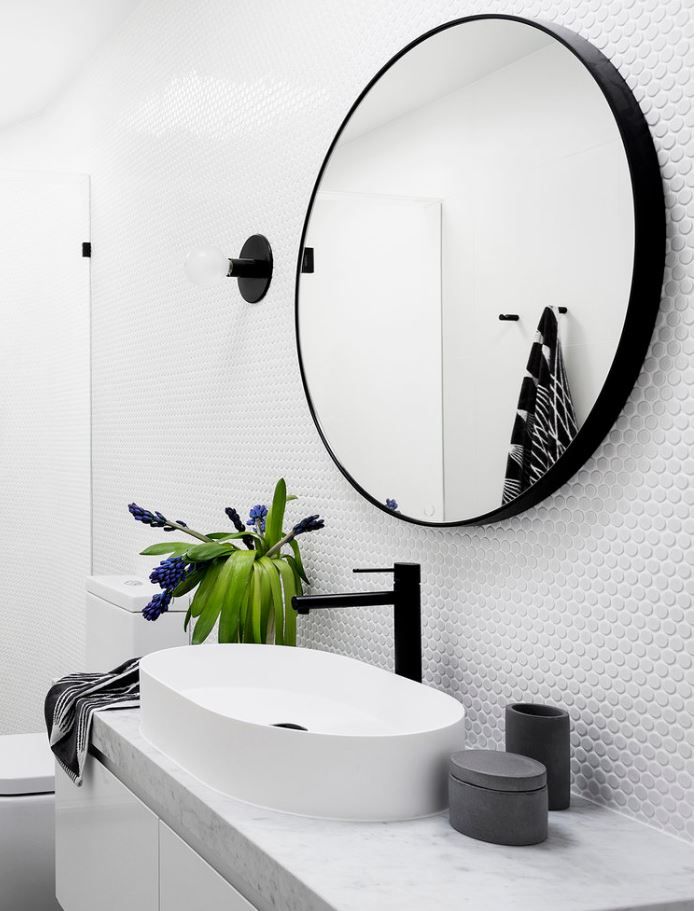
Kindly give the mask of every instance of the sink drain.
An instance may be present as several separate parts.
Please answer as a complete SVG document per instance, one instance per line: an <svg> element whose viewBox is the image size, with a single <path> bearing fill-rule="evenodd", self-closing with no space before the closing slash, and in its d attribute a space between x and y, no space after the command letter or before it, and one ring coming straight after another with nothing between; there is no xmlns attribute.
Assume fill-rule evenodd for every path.
<svg viewBox="0 0 697 911"><path fill-rule="evenodd" d="M308 731L308 728L298 724L294 723L286 722L281 723L275 723L270 726L302 731Z"/></svg>

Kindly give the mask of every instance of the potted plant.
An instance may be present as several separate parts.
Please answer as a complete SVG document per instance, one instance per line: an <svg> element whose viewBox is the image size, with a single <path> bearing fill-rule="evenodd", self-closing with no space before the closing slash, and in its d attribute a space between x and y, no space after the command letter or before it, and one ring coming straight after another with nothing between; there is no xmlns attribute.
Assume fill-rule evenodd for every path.
<svg viewBox="0 0 697 911"><path fill-rule="evenodd" d="M232 532L199 533L182 521L171 521L159 512L150 512L133 503L127 507L135 520L167 532L178 531L194 538L196 542L174 541L155 544L142 551L142 555L167 556L151 573L150 580L162 588L143 610L144 619L154 621L168 609L172 600L195 590L185 617L185 630L194 621L192 643L204 643L218 621L218 642L242 642L296 645L296 616L291 603L293 595L302 593L302 584L307 581L297 540L298 535L325 527L318 515L309 516L296 523L288 533L283 528L286 504L297 497L287 494L285 481L281 478L276 485L271 508L259 503L251 508L246 527L235 509L228 507L225 511L236 530Z"/></svg>

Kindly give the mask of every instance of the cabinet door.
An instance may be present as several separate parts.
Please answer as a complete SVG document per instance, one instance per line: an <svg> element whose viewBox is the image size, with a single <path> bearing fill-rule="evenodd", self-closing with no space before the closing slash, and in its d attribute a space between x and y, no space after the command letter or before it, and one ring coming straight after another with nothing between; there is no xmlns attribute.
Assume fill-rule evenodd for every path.
<svg viewBox="0 0 697 911"><path fill-rule="evenodd" d="M56 894L63 911L158 911L158 819L141 801L95 759L91 758L88 763L83 785L77 788L57 765L56 770Z"/></svg>
<svg viewBox="0 0 697 911"><path fill-rule="evenodd" d="M165 824L160 822L160 911L245 911L257 911L247 900Z"/></svg>

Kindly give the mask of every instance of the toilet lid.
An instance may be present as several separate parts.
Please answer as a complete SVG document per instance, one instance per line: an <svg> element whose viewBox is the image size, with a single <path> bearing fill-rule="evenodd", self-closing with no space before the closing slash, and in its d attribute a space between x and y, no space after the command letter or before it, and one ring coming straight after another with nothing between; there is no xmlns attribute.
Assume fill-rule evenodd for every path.
<svg viewBox="0 0 697 911"><path fill-rule="evenodd" d="M54 792L54 758L49 746L46 733L6 735L0 736L0 796Z"/></svg>

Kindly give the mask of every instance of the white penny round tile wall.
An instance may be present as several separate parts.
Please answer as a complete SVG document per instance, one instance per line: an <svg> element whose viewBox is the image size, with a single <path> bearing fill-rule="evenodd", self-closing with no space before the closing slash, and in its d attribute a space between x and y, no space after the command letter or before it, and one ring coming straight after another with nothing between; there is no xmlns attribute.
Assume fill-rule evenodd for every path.
<svg viewBox="0 0 697 911"><path fill-rule="evenodd" d="M157 533L133 523L125 507L132 500L205 529L225 525L224 506L243 508L268 498L280 474L301 499L290 508L292 516L321 512L327 528L303 540L314 591L339 591L384 582L352 577L351 568L411 559L423 563L425 681L464 700L470 745L503 747L504 705L522 699L568 706L573 725L573 781L576 792L680 836L689 835L691 808L691 527L692 309L690 14L688 0L459 0L305 0L226 3L222 0L145 0L59 106L38 123L0 136L0 166L82 169L92 178L94 551L96 572L131 570L137 549L157 539ZM310 191L333 134L356 96L385 61L416 36L448 19L483 12L509 13L556 22L580 33L610 57L634 91L651 127L666 183L668 237L664 298L645 368L615 428L583 470L550 500L516 519L483 528L437 530L409 526L372 508L344 481L320 442L306 406L295 355L294 282L299 239ZM181 266L189 248L212 242L235 256L245 238L256 231L269 236L276 266L269 294L258 306L243 303L233 282L203 291L187 283ZM371 609L319 614L300 620L303 642L389 667L393 626L389 610Z"/></svg>

